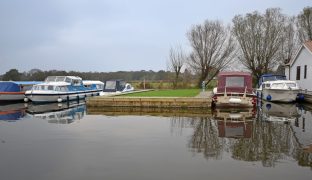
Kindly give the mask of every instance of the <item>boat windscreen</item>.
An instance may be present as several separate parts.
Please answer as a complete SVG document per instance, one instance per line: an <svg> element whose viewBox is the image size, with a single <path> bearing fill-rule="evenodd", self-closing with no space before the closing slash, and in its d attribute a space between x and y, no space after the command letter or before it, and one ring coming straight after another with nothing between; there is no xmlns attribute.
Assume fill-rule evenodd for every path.
<svg viewBox="0 0 312 180"><path fill-rule="evenodd" d="M105 88L106 89L116 89L116 81L106 81Z"/></svg>
<svg viewBox="0 0 312 180"><path fill-rule="evenodd" d="M297 86L296 83L286 83L287 86L292 88Z"/></svg>
<svg viewBox="0 0 312 180"><path fill-rule="evenodd" d="M271 87L273 88L277 88L281 89L285 86L284 85L283 83L273 83Z"/></svg>
<svg viewBox="0 0 312 180"><path fill-rule="evenodd" d="M282 80L286 80L286 76L266 76L268 77L263 77L263 82L269 81Z"/></svg>
<svg viewBox="0 0 312 180"><path fill-rule="evenodd" d="M50 76L48 77L47 77L45 81L48 82L54 82L56 77L54 76Z"/></svg>
<svg viewBox="0 0 312 180"><path fill-rule="evenodd" d="M244 87L244 77L226 77L226 87Z"/></svg>
<svg viewBox="0 0 312 180"><path fill-rule="evenodd" d="M55 79L56 82L61 82L65 81L65 77L56 77L56 81Z"/></svg>

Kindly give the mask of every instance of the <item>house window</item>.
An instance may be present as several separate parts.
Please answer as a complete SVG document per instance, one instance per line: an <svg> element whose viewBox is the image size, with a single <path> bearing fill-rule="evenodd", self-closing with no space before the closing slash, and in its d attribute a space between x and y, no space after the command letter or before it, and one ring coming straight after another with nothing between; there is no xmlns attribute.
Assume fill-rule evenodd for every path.
<svg viewBox="0 0 312 180"><path fill-rule="evenodd" d="M296 80L300 80L300 66L297 66Z"/></svg>
<svg viewBox="0 0 312 180"><path fill-rule="evenodd" d="M304 68L304 79L308 78L307 77L307 65L305 65Z"/></svg>

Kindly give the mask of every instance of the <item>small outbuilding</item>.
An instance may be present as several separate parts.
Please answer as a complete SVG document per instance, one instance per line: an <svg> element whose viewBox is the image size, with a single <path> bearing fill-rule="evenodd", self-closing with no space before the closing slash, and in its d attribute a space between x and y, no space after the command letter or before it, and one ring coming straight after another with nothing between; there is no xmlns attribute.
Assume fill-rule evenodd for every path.
<svg viewBox="0 0 312 180"><path fill-rule="evenodd" d="M298 50L295 56L285 67L285 74L288 80L294 80L298 82L300 88L304 90L312 90L312 41L308 41L304 43L303 43L299 49Z"/></svg>

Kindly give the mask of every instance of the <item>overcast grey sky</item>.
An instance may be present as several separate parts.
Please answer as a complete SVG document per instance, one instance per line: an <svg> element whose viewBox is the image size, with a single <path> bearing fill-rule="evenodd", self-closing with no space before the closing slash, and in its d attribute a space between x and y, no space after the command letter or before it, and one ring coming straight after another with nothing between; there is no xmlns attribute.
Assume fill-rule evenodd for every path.
<svg viewBox="0 0 312 180"><path fill-rule="evenodd" d="M184 47L188 46L186 32L195 24L201 23L206 19L213 20L218 19L226 23L230 23L234 15L257 11L264 12L265 8L280 7L284 14L297 15L304 7L312 5L311 0L25 0L24 0L0 0L0 75L12 68L16 68L20 71L27 71L33 68L38 68L44 70L50 70L103 71L107 72L123 70L127 71L134 70L166 70L166 62L170 46L180 43Z"/></svg>

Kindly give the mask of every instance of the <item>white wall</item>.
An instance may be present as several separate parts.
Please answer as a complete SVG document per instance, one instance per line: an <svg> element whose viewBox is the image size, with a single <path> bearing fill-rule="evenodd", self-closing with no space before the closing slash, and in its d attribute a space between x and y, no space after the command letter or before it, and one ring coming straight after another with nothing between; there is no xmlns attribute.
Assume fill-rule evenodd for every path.
<svg viewBox="0 0 312 180"><path fill-rule="evenodd" d="M286 79L290 80L289 79L289 66L285 66L285 73Z"/></svg>
<svg viewBox="0 0 312 180"><path fill-rule="evenodd" d="M297 81L301 89L305 89L312 90L312 53L309 51L304 47L303 47L301 51L299 53L296 60L290 69L290 80L295 80ZM298 66L300 66L300 80L296 80L297 67ZM308 78L304 79L304 66L307 65L307 77Z"/></svg>

